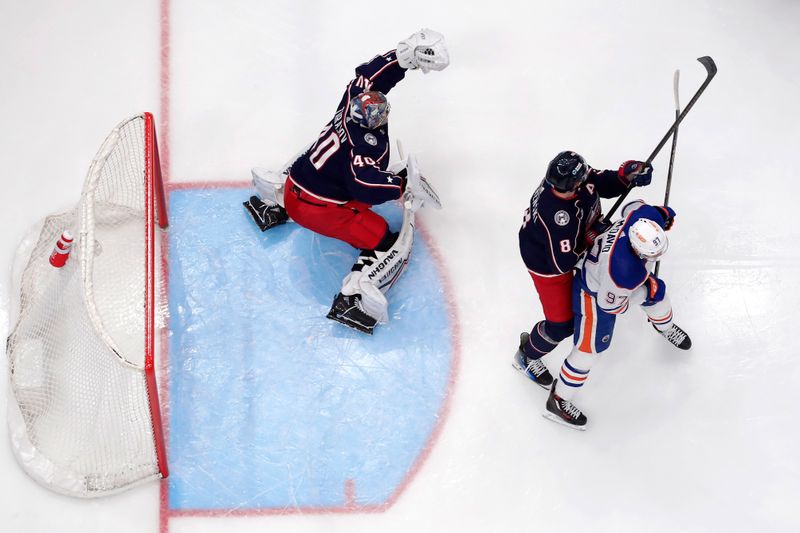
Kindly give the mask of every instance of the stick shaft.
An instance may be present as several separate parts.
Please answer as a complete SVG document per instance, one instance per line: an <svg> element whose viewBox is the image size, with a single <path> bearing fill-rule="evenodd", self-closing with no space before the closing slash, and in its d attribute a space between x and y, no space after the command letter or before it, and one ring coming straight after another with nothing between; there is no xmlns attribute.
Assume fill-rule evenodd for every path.
<svg viewBox="0 0 800 533"><path fill-rule="evenodd" d="M673 136L670 157L664 201L663 205L668 207L671 187L676 150L678 135L678 129L676 128ZM675 112L676 120L680 113L679 94L679 76L680 70L675 71L673 87L674 87ZM660 261L657 261L654 270L654 275L658 277L660 266Z"/></svg>
<svg viewBox="0 0 800 533"><path fill-rule="evenodd" d="M707 73L707 77L683 110L677 116L675 120L664 136L646 160L649 165L673 134L709 84L717 72L717 68L712 58L707 55L697 59L704 67ZM613 214L620 206L632 189L630 186L618 199L603 219L605 223L609 222Z"/></svg>

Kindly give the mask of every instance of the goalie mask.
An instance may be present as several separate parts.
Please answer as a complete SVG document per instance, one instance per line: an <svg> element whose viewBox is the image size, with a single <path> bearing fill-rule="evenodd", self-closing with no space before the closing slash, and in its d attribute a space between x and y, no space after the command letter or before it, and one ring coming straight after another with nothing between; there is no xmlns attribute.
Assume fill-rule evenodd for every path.
<svg viewBox="0 0 800 533"><path fill-rule="evenodd" d="M371 129L375 129L387 124L390 109L390 105L386 97L383 93L376 91L366 91L352 98L349 107L349 116L351 120L364 128Z"/></svg>
<svg viewBox="0 0 800 533"><path fill-rule="evenodd" d="M633 223L628 231L628 235L631 246L636 254L642 259L649 261L656 261L667 252L668 246L668 239L666 234L660 225L651 220L642 218Z"/></svg>

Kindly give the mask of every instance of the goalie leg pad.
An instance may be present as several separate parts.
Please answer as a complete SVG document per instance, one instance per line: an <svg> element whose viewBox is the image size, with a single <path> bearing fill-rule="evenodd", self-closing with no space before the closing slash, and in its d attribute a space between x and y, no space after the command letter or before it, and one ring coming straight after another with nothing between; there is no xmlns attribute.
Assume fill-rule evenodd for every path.
<svg viewBox="0 0 800 533"><path fill-rule="evenodd" d="M414 213L405 209L402 228L396 237L387 231L379 245L380 249L362 250L352 270L343 281L341 292L337 295L327 317L364 332L371 333L376 324L384 324L388 322L388 302L384 294L397 280L407 265L413 244L414 222Z"/></svg>
<svg viewBox="0 0 800 533"><path fill-rule="evenodd" d="M256 196L252 196L248 201L243 203L243 205L256 223L262 232L272 227L286 223L289 218L284 208L276 204L268 204L264 202Z"/></svg>
<svg viewBox="0 0 800 533"><path fill-rule="evenodd" d="M252 183L257 192L259 197L269 204L276 204L285 208L284 198L285 182L288 175L257 167L251 169Z"/></svg>
<svg viewBox="0 0 800 533"><path fill-rule="evenodd" d="M371 260L363 253L356 265L362 263L361 271L369 282L385 293L398 279L407 266L413 246L414 230L414 215L407 208L404 212L403 225L393 244L385 251L374 250L370 252L375 256Z"/></svg>

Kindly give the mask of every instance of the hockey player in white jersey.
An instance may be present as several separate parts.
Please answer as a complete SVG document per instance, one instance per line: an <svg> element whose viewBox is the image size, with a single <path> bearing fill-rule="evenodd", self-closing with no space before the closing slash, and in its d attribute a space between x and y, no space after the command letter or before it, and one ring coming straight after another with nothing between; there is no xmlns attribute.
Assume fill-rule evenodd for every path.
<svg viewBox="0 0 800 533"><path fill-rule="evenodd" d="M675 213L670 207L652 206L638 200L625 205L623 216L596 240L592 248L578 264L579 270L573 285L573 309L575 316L574 347L562 365L557 379L553 383L546 405L545 417L577 429L584 429L588 419L572 402L573 397L585 382L599 354L609 348L612 339L616 316L623 313L632 305L639 305L655 329L671 343L680 349L687 350L692 346L689 336L673 322L673 313L664 282L649 272L648 263L656 261L667 251L669 242L666 233L673 225Z"/></svg>

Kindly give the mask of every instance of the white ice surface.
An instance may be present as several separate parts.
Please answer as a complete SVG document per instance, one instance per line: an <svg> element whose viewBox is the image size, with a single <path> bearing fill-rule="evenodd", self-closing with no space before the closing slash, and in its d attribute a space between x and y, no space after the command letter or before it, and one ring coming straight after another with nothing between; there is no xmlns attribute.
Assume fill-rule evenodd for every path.
<svg viewBox="0 0 800 533"><path fill-rule="evenodd" d="M458 307L462 336L461 366L449 420L428 460L397 503L384 514L358 515L171 519L169 531L393 532L422 531L781 532L800 531L798 347L793 335L800 257L794 231L794 191L800 135L800 3L774 0L503 2L347 2L174 0L171 8L170 134L171 180L247 180L250 166L278 165L313 138L333 111L354 67L424 25L446 34L453 64L443 73L411 73L392 93L392 134L402 138L434 182L446 208L420 215L443 255ZM595 367L579 402L592 419L583 435L543 420L544 393L512 370L510 360L518 334L542 316L537 299L517 252L516 234L527 200L551 155L567 147L581 152L594 166L611 168L626 158L646 157L672 121L672 73L680 67L684 104L702 80L703 71L695 57L713 55L721 71L681 128L672 201L679 215L662 271L672 295L677 322L693 335L693 351L679 354L652 333L634 309L620 321L613 347ZM11 267L16 246L30 223L75 203L90 160L107 133L121 118L143 110L159 111L159 5L157 1L0 2L0 155L3 190L0 213L0 331L7 332ZM0 530L14 532L158 531L158 484L100 501L76 501L48 493L23 475L7 445L0 446ZM654 202L663 196L668 147L656 161L656 178L643 197ZM565 344L546 360L554 372L567 349Z"/></svg>

